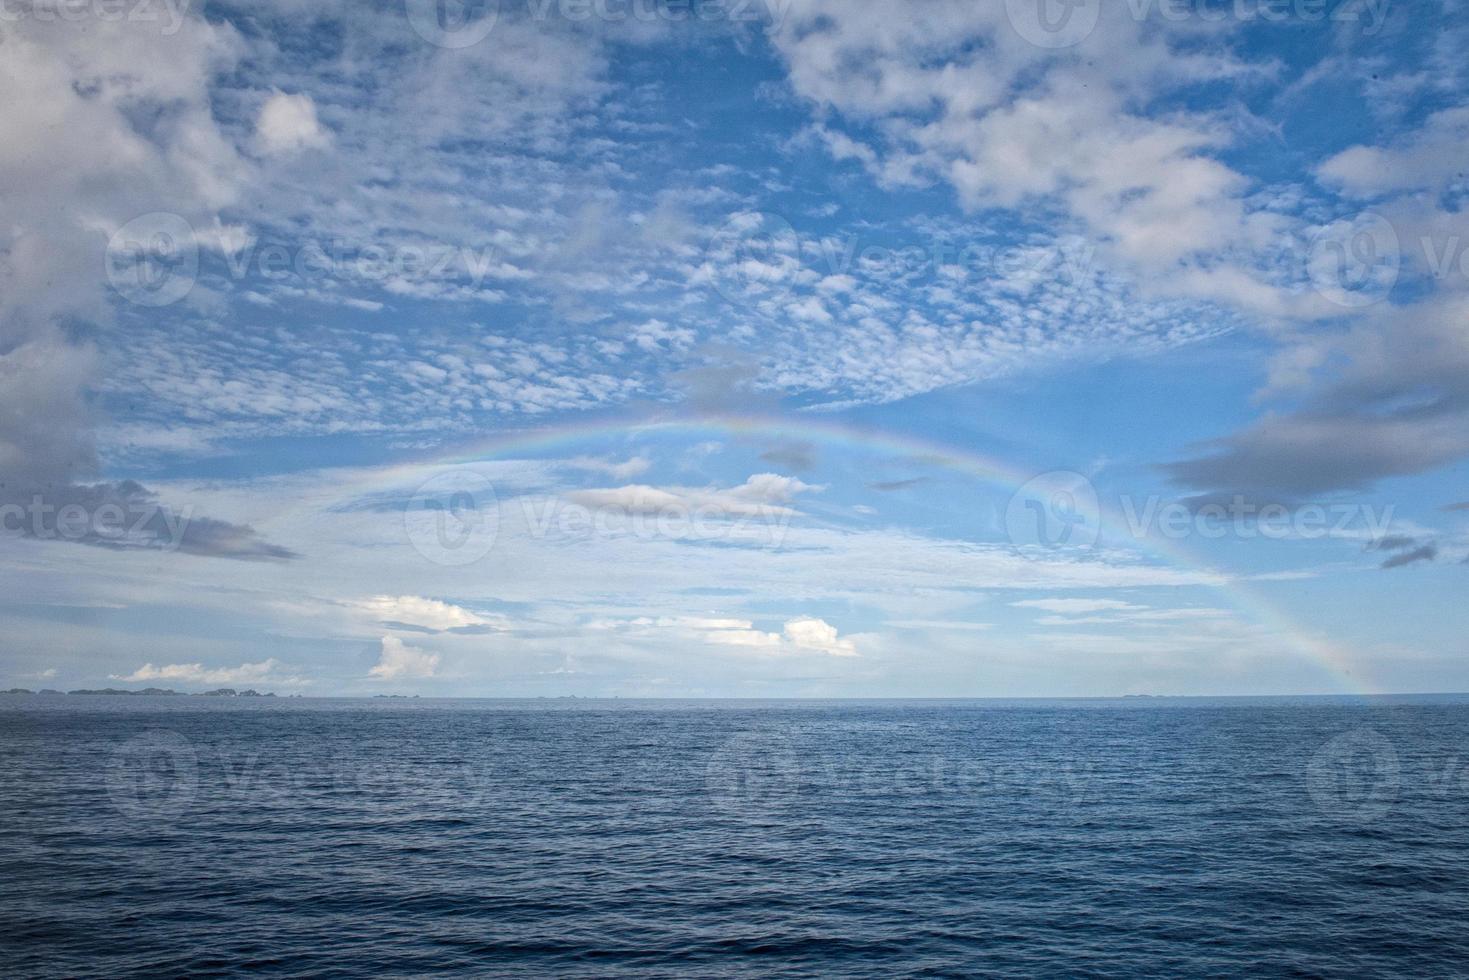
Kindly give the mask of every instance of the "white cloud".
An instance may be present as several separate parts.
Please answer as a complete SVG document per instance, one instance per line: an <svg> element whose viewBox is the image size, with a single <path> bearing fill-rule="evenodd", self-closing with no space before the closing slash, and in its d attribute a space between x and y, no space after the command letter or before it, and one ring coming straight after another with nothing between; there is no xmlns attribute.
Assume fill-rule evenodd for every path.
<svg viewBox="0 0 1469 980"><path fill-rule="evenodd" d="M27 419L47 419L59 408L80 403L94 378L81 368L93 352L67 344L55 326L58 316L76 315L104 325L114 317L107 277L109 236L136 218L159 211L174 213L197 227L208 227L220 209L236 201L249 170L212 112L210 86L220 73L232 69L243 48L241 36L227 23L186 16L175 22L132 23L133 18L91 17L85 26L61 22L54 16L16 16L5 23L0 70L0 215L0 351L6 360L43 357L53 363L39 365L50 379L27 405L13 392L0 415L0 456ZM90 451L72 451L91 440L92 423L67 408L53 416L54 445L29 457L21 471L42 471L60 462L85 470ZM12 469L8 460L0 463L8 480L34 475ZM33 473L44 479L69 478L53 473Z"/></svg>
<svg viewBox="0 0 1469 980"><path fill-rule="evenodd" d="M1462 178L1464 171L1464 149L1469 140L1469 106L1459 106L1433 113L1421 127L1387 147L1357 145L1340 152L1320 165L1317 172L1322 178L1342 188L1345 193L1359 197L1369 197L1386 193L1421 189L1438 190L1445 184Z"/></svg>
<svg viewBox="0 0 1469 980"><path fill-rule="evenodd" d="M754 649L770 654L789 655L813 652L835 657L858 657L855 641L849 638L841 638L836 627L819 618L806 616L788 619L779 633L756 629L753 620L745 618L678 615L680 616L640 617L624 620L599 620L587 625L591 628L639 632L668 631L710 644Z"/></svg>
<svg viewBox="0 0 1469 980"><path fill-rule="evenodd" d="M833 656L849 657L858 655L853 640L839 638L837 629L820 618L805 617L786 621L783 632L786 640L799 649L818 651Z"/></svg>
<svg viewBox="0 0 1469 980"><path fill-rule="evenodd" d="M381 651L377 663L369 669L369 675L376 680L416 679L434 677L440 662L440 656L405 644L398 637L384 636L381 640Z"/></svg>
<svg viewBox="0 0 1469 980"><path fill-rule="evenodd" d="M615 488L574 491L564 495L568 501L588 508L634 514L682 514L703 513L732 516L792 516L798 513L790 504L796 495L823 489L792 477L766 473L750 476L743 485L727 488L656 487L636 484Z"/></svg>
<svg viewBox="0 0 1469 980"><path fill-rule="evenodd" d="M750 629L711 630L703 635L704 642L729 646L752 647L778 651L782 644L781 634Z"/></svg>
<svg viewBox="0 0 1469 980"><path fill-rule="evenodd" d="M906 5L901 19L834 0L812 0L793 9L773 38L796 94L812 101L823 121L811 130L837 159L857 160L881 183L897 186L949 182L967 209L1055 207L1101 249L1114 269L1155 295L1186 297L1272 313L1313 307L1254 272L1259 255L1287 226L1278 214L1248 203L1249 180L1218 158L1235 140L1237 125L1224 110L1150 113L1143 106L1205 80L1224 83L1268 76L1271 66L1243 63L1218 45L1197 46L1197 36L1153 19L1145 26L1122 6L1104 6L1095 34L1074 49L1045 50L1022 40L1007 21L1004 3L958 4L919 1ZM845 122L876 138L869 146L837 130Z"/></svg>
<svg viewBox="0 0 1469 980"><path fill-rule="evenodd" d="M204 684L264 684L289 685L305 683L304 679L286 669L280 661L273 657L263 661L243 664L236 667L208 668L200 663L182 663L158 665L147 663L128 675L110 675L111 679L128 682L163 681Z"/></svg>
<svg viewBox="0 0 1469 980"><path fill-rule="evenodd" d="M275 92L262 106L256 122L256 141L261 152L268 156L283 156L309 149L322 149L330 144L330 133L323 128L317 117L315 103L309 95Z"/></svg>
<svg viewBox="0 0 1469 980"><path fill-rule="evenodd" d="M751 622L727 621L736 624L731 627L708 630L703 633L703 639L709 643L732 646L751 647L776 653L815 652L836 657L854 657L858 655L855 643L850 639L839 638L837 628L816 617L799 617L785 622L782 632L778 633L755 630Z"/></svg>
<svg viewBox="0 0 1469 980"><path fill-rule="evenodd" d="M391 622L441 631L467 627L504 625L501 620L490 620L461 607L441 601L419 596L407 595L394 596L378 595L354 604L381 622Z"/></svg>
<svg viewBox="0 0 1469 980"><path fill-rule="evenodd" d="M110 233L135 218L156 210L177 213L197 227L207 227L219 208L236 201L249 171L211 112L210 86L219 73L230 69L243 51L242 39L229 24L185 16L176 33L167 36L124 18L92 18L84 30L49 18L21 17L6 26L0 69L0 129L6 136L0 151L0 211L6 218L0 233L0 340L23 323L38 324L56 313L73 312L101 319L108 317L104 252Z"/></svg>

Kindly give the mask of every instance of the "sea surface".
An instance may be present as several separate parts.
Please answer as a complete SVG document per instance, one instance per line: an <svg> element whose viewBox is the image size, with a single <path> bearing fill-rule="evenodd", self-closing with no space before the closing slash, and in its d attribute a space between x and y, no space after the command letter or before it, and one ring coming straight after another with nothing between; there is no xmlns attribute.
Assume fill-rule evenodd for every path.
<svg viewBox="0 0 1469 980"><path fill-rule="evenodd" d="M1469 976L1469 700L1462 697L1067 701L694 701L237 699L20 695L0 697L0 973L7 977L252 974L357 977L373 974L745 976L1178 975Z"/></svg>

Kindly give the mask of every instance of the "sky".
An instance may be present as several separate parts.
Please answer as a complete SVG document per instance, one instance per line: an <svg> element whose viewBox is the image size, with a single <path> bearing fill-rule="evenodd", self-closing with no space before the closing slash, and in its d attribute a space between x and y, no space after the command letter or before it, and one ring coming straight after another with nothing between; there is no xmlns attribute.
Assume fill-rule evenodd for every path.
<svg viewBox="0 0 1469 980"><path fill-rule="evenodd" d="M1394 0L908 0L408 0L399 3L4 0L0 5L0 574L0 687L245 689L312 695L724 697L906 697L1469 691L1469 180L1469 29L1461 3Z"/></svg>

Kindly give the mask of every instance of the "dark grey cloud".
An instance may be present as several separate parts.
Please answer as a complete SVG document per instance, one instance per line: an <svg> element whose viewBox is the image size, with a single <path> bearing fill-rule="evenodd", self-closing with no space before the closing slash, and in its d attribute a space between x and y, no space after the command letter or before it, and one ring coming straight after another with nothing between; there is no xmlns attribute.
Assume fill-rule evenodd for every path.
<svg viewBox="0 0 1469 980"><path fill-rule="evenodd" d="M1417 542L1416 538L1405 535L1386 535L1370 542L1366 545L1367 550L1386 551L1396 551L1413 547Z"/></svg>
<svg viewBox="0 0 1469 980"><path fill-rule="evenodd" d="M1383 561L1380 567L1385 570L1396 568L1424 561L1433 561L1438 556L1438 547L1433 543L1428 543L1417 548L1394 555Z"/></svg>
<svg viewBox="0 0 1469 980"><path fill-rule="evenodd" d="M1469 501L1465 501L1449 504L1441 508L1441 509L1448 512L1463 511L1469 510Z"/></svg>
<svg viewBox="0 0 1469 980"><path fill-rule="evenodd" d="M188 554L248 561L284 561L301 557L298 553L266 540L250 526L174 510L162 504L154 492L134 481L83 485L73 484L27 485L9 481L0 484L0 535L89 545L120 550L175 551Z"/></svg>
<svg viewBox="0 0 1469 980"><path fill-rule="evenodd" d="M1202 454L1163 465L1174 482L1214 496L1237 494L1284 503L1335 492L1366 490L1382 479L1423 473L1469 456L1469 330L1469 301L1457 297L1389 311L1347 333L1306 340L1281 356L1278 385L1304 390L1298 408L1265 416L1240 431L1201 446ZM1286 369L1295 363L1331 365L1322 374L1299 378Z"/></svg>
<svg viewBox="0 0 1469 980"><path fill-rule="evenodd" d="M756 385L761 372L758 359L747 352L710 345L695 353L703 355L701 361L668 375L670 384L683 392L688 407L699 413L716 413L772 409L778 404L774 394L757 390Z"/></svg>
<svg viewBox="0 0 1469 980"><path fill-rule="evenodd" d="M814 467L817 460L817 451L815 446L806 441L793 441L779 444L761 453L759 458L763 461L797 472L805 472Z"/></svg>
<svg viewBox="0 0 1469 980"><path fill-rule="evenodd" d="M923 484L929 482L929 477L916 477L900 480L873 482L865 485L870 489L885 492L894 492Z"/></svg>
<svg viewBox="0 0 1469 980"><path fill-rule="evenodd" d="M84 391L95 372L96 354L92 348L69 343L54 329L7 350L0 348L0 480L13 485L38 485L75 482L93 475L97 465L91 414Z"/></svg>
<svg viewBox="0 0 1469 980"><path fill-rule="evenodd" d="M1434 419L1372 418L1362 412L1335 416L1303 415L1267 418L1246 430L1211 444L1215 451L1207 455L1166 464L1163 468L1175 482L1217 495L1241 495L1285 503L1340 491L1368 489L1380 479L1425 472L1469 453L1469 432L1456 427L1469 420L1453 416L1454 426L1446 425L1447 416Z"/></svg>
<svg viewBox="0 0 1469 980"><path fill-rule="evenodd" d="M236 524L208 517L191 517L186 521L178 550L184 553L249 561L287 561L302 557L299 553L266 540L250 526Z"/></svg>

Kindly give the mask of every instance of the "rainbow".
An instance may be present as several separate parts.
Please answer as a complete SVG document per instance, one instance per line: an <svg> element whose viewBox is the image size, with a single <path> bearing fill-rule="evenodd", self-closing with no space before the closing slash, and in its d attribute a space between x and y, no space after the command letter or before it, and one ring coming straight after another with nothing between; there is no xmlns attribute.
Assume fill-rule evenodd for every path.
<svg viewBox="0 0 1469 980"><path fill-rule="evenodd" d="M547 454L574 444L617 437L669 434L696 436L799 439L819 445L920 457L928 463L1013 494L1037 474L995 457L918 436L849 423L811 414L794 417L751 414L702 414L687 418L656 417L639 419L611 417L549 427L516 430L469 441L435 457L361 471L364 475L343 483L343 501L358 499L365 494L399 488L422 480L427 471L530 454ZM1117 507L1100 506L1102 534L1131 540L1136 550L1176 570L1188 572L1221 597L1230 608L1284 640L1328 675L1340 690L1328 693L1379 694L1358 657L1348 648L1300 625L1242 578L1215 570L1175 541L1133 535Z"/></svg>

